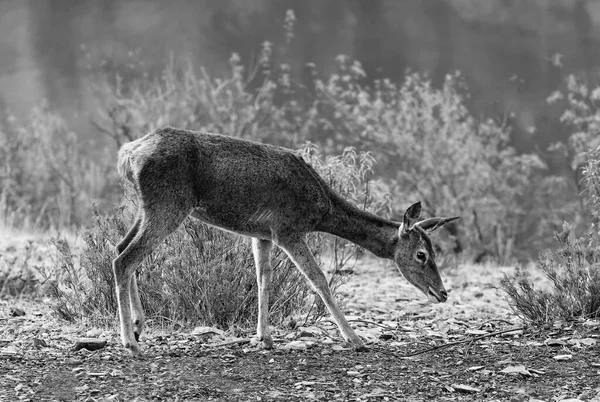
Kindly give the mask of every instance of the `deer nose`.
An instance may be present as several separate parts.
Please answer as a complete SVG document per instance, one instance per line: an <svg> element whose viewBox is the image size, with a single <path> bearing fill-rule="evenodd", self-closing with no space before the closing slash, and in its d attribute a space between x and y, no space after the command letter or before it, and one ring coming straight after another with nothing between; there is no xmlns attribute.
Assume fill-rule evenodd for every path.
<svg viewBox="0 0 600 402"><path fill-rule="evenodd" d="M442 300L444 303L447 299L448 295L446 290L444 289L440 289L439 293L442 298L441 302Z"/></svg>

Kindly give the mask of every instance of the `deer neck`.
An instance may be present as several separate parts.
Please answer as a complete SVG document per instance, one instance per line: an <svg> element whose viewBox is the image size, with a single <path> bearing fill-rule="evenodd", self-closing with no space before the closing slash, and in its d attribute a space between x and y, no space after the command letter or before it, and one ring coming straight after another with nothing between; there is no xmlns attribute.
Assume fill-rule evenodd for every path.
<svg viewBox="0 0 600 402"><path fill-rule="evenodd" d="M380 217L372 213L360 209L354 206L342 199L337 197L332 203L332 210L321 222L318 226L317 230L338 236L354 243L364 248L379 257L384 258L393 259L395 248L398 238L399 223L394 222Z"/></svg>

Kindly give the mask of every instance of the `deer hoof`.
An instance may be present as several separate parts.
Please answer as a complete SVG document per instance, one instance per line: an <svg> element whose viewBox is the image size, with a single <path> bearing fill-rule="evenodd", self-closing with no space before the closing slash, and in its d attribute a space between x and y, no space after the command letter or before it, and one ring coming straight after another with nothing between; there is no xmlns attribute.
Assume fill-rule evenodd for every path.
<svg viewBox="0 0 600 402"><path fill-rule="evenodd" d="M264 349L270 350L274 348L274 345L272 340L267 341L263 340L261 343L261 348Z"/></svg>
<svg viewBox="0 0 600 402"><path fill-rule="evenodd" d="M274 348L274 344L272 339L269 335L269 337L257 337L259 336L252 338L251 343L251 344L255 345L259 345L257 346L262 349L270 350Z"/></svg>
<svg viewBox="0 0 600 402"><path fill-rule="evenodd" d="M367 346L363 345L356 345L354 348L356 352L368 352L370 350Z"/></svg>
<svg viewBox="0 0 600 402"><path fill-rule="evenodd" d="M134 358L138 358L142 357L141 349L137 343L127 343L123 346L129 351L130 356Z"/></svg>
<svg viewBox="0 0 600 402"><path fill-rule="evenodd" d="M343 348L353 349L357 352L368 352L370 349L362 343L362 340L360 343L356 342L351 342L347 341L343 343Z"/></svg>

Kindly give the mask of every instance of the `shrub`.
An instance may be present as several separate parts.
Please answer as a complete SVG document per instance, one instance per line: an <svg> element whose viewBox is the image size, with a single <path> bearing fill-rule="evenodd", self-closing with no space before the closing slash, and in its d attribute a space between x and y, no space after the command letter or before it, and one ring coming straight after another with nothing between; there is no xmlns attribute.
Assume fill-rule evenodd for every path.
<svg viewBox="0 0 600 402"><path fill-rule="evenodd" d="M6 226L36 229L59 228L70 228L86 222L90 199L101 198L108 203L115 201L111 196L110 183L111 171L115 169L104 161L97 162L91 156L90 145L82 142L61 117L43 105L33 109L26 125L20 124L8 111L0 112L3 118L0 122L0 158L3 162L0 166L0 223Z"/></svg>
<svg viewBox="0 0 600 402"><path fill-rule="evenodd" d="M518 271L516 275L505 277L501 285L508 294L512 306L516 313L533 322L540 323L554 322L558 319L600 318L600 234L597 224L600 212L600 148L594 148L581 153L578 157L585 166L583 170L585 189L593 220L585 235L580 237L573 236L571 226L565 223L561 232L554 235L559 244L558 249L544 252L537 261L542 271L551 281L551 289L536 289L534 282L523 271Z"/></svg>
<svg viewBox="0 0 600 402"><path fill-rule="evenodd" d="M555 250L547 251L542 254L538 260L538 266L551 281L550 289L537 289L534 282L524 271L520 270L514 275L505 277L502 282L503 289L507 292L513 310L524 318L535 323L551 323L559 319L570 320L581 317L586 318L600 318L600 248L597 235L590 233L583 237L575 239L570 239L571 227L565 223L562 233L556 233L555 239L559 242L559 247Z"/></svg>
<svg viewBox="0 0 600 402"><path fill-rule="evenodd" d="M597 169L598 157L597 150L600 145L600 110L598 106L598 100L600 100L600 86L592 84L592 77L586 78L580 76L569 75L566 80L564 88L553 92L547 99L548 103L563 108L560 120L570 133L566 141L551 144L550 150L561 154L567 159L567 166L570 171L570 186L576 188L579 203L573 203L573 210L575 216L570 220L576 232L581 233L587 230L590 216L598 223L598 203L594 199L597 187L593 182L597 180Z"/></svg>
<svg viewBox="0 0 600 402"><path fill-rule="evenodd" d="M531 154L519 154L509 144L511 127L490 119L477 119L469 112L466 105L468 96L461 74L447 75L441 88L434 87L429 79L421 74L409 73L401 85L385 80L377 80L372 88L363 85L364 75L360 63L340 56L338 73L331 76L328 81L317 84L319 98L316 108L319 116L318 123L326 142L355 145L358 149L370 149L378 159L378 170L391 180L394 196L408 203L418 199L422 200L426 213L432 215L461 215L460 227L465 229L457 233L463 249L473 257L488 255L504 263L515 257L526 258L550 227L555 227L561 220L548 222L547 216L556 216L559 205L549 204L544 196L562 186L562 179L547 176L546 166L539 157Z"/></svg>
<svg viewBox="0 0 600 402"><path fill-rule="evenodd" d="M200 222L190 218L145 260L138 269L138 278L142 301L149 318L174 320L184 322L197 322L224 327L235 325L245 326L256 319L257 300L254 262L249 239L209 227ZM132 219L133 204L129 202L128 207L120 207L111 216L103 216L94 209L95 225L83 235L85 246L80 255L78 265L77 258L64 240L57 239L58 258L54 274L47 274L52 292L59 298L55 311L64 318L73 320L85 317L96 322L109 320L114 316L116 307L112 261L115 257L115 246L125 234ZM318 148L311 146L300 151L307 159L346 199L367 209L387 209L386 203L373 203L371 187L380 192L386 190L381 184L370 185L368 180L373 160L370 156L348 149L343 154L323 161L318 154ZM276 323L293 314L309 311L316 317L325 311L320 299L311 297L312 291L284 253L275 248L272 258L274 274L270 304L272 321ZM329 267L330 286L334 292L345 276L341 275L351 264L357 253L357 246L323 234L314 233L308 236L309 246L320 265L325 258L330 258Z"/></svg>

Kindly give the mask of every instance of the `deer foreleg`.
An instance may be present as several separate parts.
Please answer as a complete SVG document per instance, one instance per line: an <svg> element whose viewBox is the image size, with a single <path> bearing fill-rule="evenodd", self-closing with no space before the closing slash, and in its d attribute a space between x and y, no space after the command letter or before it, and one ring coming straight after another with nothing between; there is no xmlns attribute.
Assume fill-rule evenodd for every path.
<svg viewBox="0 0 600 402"><path fill-rule="evenodd" d="M315 260L310 250L302 238L297 240L286 240L277 244L286 252L297 267L305 276L313 288L321 298L339 328L342 335L345 340L353 345L358 350L364 350L366 349L362 341L350 326L343 314L335 302L330 290L325 276Z"/></svg>
<svg viewBox="0 0 600 402"><path fill-rule="evenodd" d="M262 346L267 349L273 348L273 341L270 333L269 324L269 299L272 275L272 268L270 258L270 253L272 246L272 241L253 238L252 243L255 262L258 288L258 307L257 336L258 340L262 342Z"/></svg>

